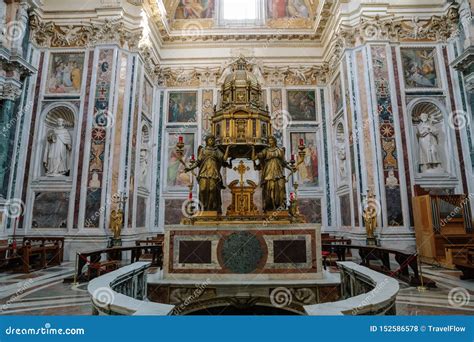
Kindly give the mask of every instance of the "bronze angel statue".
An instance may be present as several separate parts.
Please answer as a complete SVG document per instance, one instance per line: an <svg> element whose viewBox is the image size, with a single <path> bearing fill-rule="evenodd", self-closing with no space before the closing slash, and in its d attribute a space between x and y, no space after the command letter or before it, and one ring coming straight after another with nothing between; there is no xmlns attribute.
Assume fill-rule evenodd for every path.
<svg viewBox="0 0 474 342"><path fill-rule="evenodd" d="M199 145L197 159L191 163L191 165L184 170L187 172L191 171L196 168L199 168L197 179L199 187L199 201L201 202L203 211L217 211L220 215L222 202L221 197L221 190L225 188L221 174L221 168L223 167L232 168L232 162L227 162L230 146L228 146L224 155L215 144L215 138L212 134L205 138L206 143L205 147Z"/></svg>
<svg viewBox="0 0 474 342"><path fill-rule="evenodd" d="M285 147L277 147L277 141L275 137L271 136L268 141L269 145L259 153L255 154L255 149L252 150L252 159L254 162L255 169L261 171L261 182L263 205L264 212L282 210L286 209L286 183L285 168L292 172L294 171L289 163L285 159ZM256 163L257 159L260 163Z"/></svg>

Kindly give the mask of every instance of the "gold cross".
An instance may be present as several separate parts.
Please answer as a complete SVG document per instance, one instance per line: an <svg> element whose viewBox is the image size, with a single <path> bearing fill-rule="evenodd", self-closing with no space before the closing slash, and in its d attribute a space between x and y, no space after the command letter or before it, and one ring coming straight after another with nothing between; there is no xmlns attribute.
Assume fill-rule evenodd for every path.
<svg viewBox="0 0 474 342"><path fill-rule="evenodd" d="M239 167L235 167L232 169L240 174L240 185L243 186L244 184L244 182L243 177L247 170L248 172L250 169L247 165L247 168L242 160L241 160L238 166Z"/></svg>

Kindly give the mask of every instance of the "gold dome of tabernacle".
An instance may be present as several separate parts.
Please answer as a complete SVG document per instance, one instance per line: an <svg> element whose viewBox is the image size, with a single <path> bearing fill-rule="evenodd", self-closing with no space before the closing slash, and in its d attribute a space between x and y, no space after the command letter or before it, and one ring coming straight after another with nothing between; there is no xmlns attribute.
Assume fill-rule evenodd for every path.
<svg viewBox="0 0 474 342"><path fill-rule="evenodd" d="M257 152L266 146L268 138L272 133L268 109L265 107L263 97L261 86L256 76L252 71L252 66L242 57L231 65L232 71L225 78L221 88L221 97L212 119L212 132L216 137L216 143L223 148L232 145L231 153L234 158L244 158L249 157L253 146Z"/></svg>

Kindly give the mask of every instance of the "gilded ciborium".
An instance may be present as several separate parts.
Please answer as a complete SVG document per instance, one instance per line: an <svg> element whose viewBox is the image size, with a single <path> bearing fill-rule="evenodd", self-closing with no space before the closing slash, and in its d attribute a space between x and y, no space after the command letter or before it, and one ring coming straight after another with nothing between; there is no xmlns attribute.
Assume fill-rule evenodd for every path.
<svg viewBox="0 0 474 342"><path fill-rule="evenodd" d="M233 71L225 78L221 88L219 105L215 107L211 125L211 129L216 138L216 143L224 152L228 146L232 146L230 153L230 157L237 158L251 158L252 148L259 152L267 146L268 142L268 137L272 135L271 118L268 110L264 104L261 86L258 82L256 76L252 73L250 64L243 58L239 58L238 60L229 66Z"/></svg>

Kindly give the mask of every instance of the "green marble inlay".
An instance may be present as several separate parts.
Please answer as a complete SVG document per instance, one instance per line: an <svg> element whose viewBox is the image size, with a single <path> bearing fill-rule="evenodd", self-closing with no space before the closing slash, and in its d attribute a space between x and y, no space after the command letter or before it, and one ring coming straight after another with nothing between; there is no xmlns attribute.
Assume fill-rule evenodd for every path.
<svg viewBox="0 0 474 342"><path fill-rule="evenodd" d="M234 273L243 274L250 273L256 270L264 254L259 241L256 236L248 232L236 232L228 236L224 242L222 252L222 257L224 262L224 266Z"/></svg>

